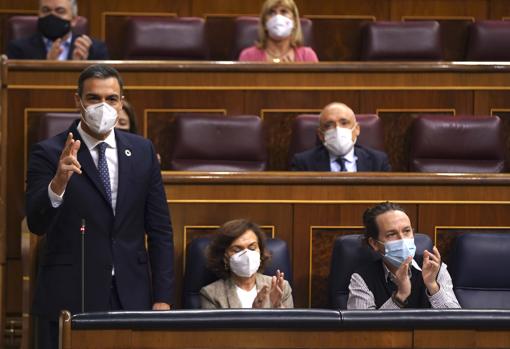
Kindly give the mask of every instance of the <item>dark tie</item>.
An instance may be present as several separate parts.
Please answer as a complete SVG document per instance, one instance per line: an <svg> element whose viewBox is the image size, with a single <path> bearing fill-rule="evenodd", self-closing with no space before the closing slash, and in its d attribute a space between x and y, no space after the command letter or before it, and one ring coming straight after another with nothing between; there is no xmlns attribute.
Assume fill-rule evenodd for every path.
<svg viewBox="0 0 510 349"><path fill-rule="evenodd" d="M345 159L342 157L338 157L336 160L336 161L340 166L340 170L341 172L345 172L347 171L345 165Z"/></svg>
<svg viewBox="0 0 510 349"><path fill-rule="evenodd" d="M105 151L107 147L107 143L103 142L98 145L98 167L99 175L105 189L106 194L109 201L111 204L111 190L109 174L108 166L105 154Z"/></svg>

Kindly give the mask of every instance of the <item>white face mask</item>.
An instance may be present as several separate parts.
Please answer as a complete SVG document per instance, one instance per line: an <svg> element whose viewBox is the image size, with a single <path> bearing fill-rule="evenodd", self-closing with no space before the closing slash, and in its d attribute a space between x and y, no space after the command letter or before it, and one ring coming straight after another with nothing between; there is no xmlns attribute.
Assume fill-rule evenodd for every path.
<svg viewBox="0 0 510 349"><path fill-rule="evenodd" d="M355 125L352 129L340 127L335 128L327 130L324 134L324 145L333 156L343 156L350 152L354 146L355 141L352 140L352 132L356 126Z"/></svg>
<svg viewBox="0 0 510 349"><path fill-rule="evenodd" d="M266 23L266 28L268 31L270 37L275 40L279 40L284 39L290 36L294 27L294 23L293 20L285 16L277 14L270 18Z"/></svg>
<svg viewBox="0 0 510 349"><path fill-rule="evenodd" d="M85 108L82 103L82 106L85 110L84 117L85 122L90 129L94 132L98 134L105 134L109 132L113 129L117 122L117 110L108 104L104 102L92 105Z"/></svg>
<svg viewBox="0 0 510 349"><path fill-rule="evenodd" d="M230 270L231 268L232 272L241 277L249 277L256 273L260 266L260 252L256 250L245 249L231 256L229 260Z"/></svg>

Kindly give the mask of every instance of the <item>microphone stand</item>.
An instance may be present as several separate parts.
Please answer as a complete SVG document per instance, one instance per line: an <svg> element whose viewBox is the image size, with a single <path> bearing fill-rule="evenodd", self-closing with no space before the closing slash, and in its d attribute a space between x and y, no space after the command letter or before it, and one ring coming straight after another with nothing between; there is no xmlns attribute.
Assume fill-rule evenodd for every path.
<svg viewBox="0 0 510 349"><path fill-rule="evenodd" d="M82 219L81 224L80 230L81 240L81 294L81 310L83 314L85 311L85 238L86 224L85 219Z"/></svg>

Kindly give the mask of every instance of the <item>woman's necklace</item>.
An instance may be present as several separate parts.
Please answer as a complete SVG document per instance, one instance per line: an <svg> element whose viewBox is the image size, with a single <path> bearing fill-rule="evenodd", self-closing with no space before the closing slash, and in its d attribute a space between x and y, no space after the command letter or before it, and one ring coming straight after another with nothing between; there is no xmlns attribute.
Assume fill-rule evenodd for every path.
<svg viewBox="0 0 510 349"><path fill-rule="evenodd" d="M273 63L278 63L282 62L282 57L284 57L290 52L292 48L289 48L288 50L283 53L274 53L269 50L266 50L266 53L269 57Z"/></svg>

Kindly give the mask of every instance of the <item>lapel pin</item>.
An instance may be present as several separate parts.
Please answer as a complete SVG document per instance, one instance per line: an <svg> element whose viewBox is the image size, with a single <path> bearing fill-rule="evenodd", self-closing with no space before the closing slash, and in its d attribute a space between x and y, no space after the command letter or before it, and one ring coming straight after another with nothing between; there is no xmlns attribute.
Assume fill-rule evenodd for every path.
<svg viewBox="0 0 510 349"><path fill-rule="evenodd" d="M129 157L132 155L131 151L128 149L125 150L125 155Z"/></svg>

